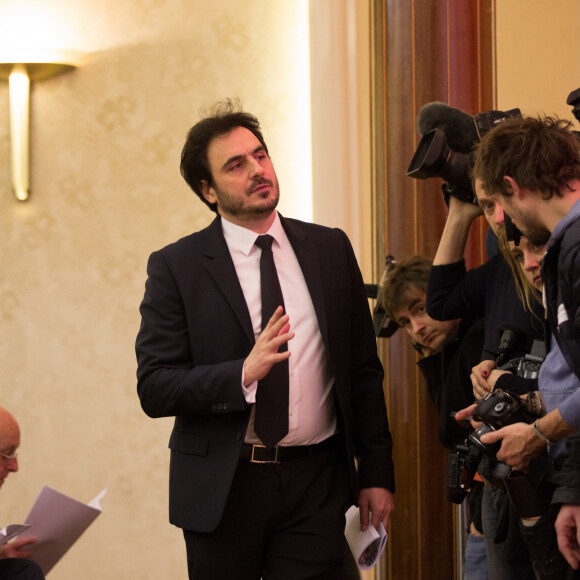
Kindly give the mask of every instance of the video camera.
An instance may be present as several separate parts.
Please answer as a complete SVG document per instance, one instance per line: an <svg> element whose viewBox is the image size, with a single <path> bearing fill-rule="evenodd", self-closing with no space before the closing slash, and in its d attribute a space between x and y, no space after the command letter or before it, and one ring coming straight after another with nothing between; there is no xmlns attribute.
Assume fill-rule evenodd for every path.
<svg viewBox="0 0 580 580"><path fill-rule="evenodd" d="M472 116L461 110L440 102L432 102L422 106L417 118L417 126L421 139L407 170L407 176L417 179L425 179L433 177L441 177L445 183L441 186L447 204L450 195L468 203L477 203L471 181L471 159L474 146L480 140L492 129L510 118L522 117L520 109L516 108L505 111L491 110L478 113ZM572 107L572 112L577 120L580 121L580 87L568 95L566 103ZM580 132L574 131L575 136L580 140Z"/></svg>
<svg viewBox="0 0 580 580"><path fill-rule="evenodd" d="M391 255L387 255L385 259L385 268L378 285L374 284L365 284L365 289L367 298L373 298L376 300L373 312L373 322L376 337L382 337L389 338L398 330L399 325L390 318L381 303L380 298L386 276L391 269L395 266L396 262L395 258Z"/></svg>
<svg viewBox="0 0 580 580"><path fill-rule="evenodd" d="M447 478L448 500L454 503L461 503L466 495L471 489L476 473L491 481L505 480L511 472L510 466L496 460L496 454L502 444L485 444L480 439L484 434L518 422L531 423L539 417L516 395L502 389L494 389L478 401L473 416L477 421L482 421L482 425L468 436L463 444L457 445L455 450L449 453ZM519 377L531 379L536 378L543 358L539 353L541 349L540 341L535 341L530 354L525 354L517 350L521 344L523 335L514 325L500 325L501 338L496 361L497 369L508 370Z"/></svg>
<svg viewBox="0 0 580 580"><path fill-rule="evenodd" d="M418 127L422 138L407 170L407 176L418 179L426 179L432 177L440 177L446 182L441 186L447 203L450 195L468 203L476 203L471 180L471 159L474 143L481 140L485 134L497 125L512 117L522 117L520 109L512 109L504 112L492 110L479 113L472 117L460 110L441 103L429 103L422 108L418 117ZM436 126L426 131L432 125Z"/></svg>
<svg viewBox="0 0 580 580"><path fill-rule="evenodd" d="M568 105L572 106L572 112L576 119L580 122L580 87L571 92L568 96L566 102Z"/></svg>

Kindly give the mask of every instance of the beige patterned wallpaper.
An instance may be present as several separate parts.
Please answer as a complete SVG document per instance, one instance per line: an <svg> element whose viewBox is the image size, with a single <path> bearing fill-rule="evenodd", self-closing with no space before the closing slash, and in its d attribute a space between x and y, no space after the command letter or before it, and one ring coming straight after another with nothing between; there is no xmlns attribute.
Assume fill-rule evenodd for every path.
<svg viewBox="0 0 580 580"><path fill-rule="evenodd" d="M31 197L27 204L14 201L10 188L7 84L0 83L0 404L14 412L23 430L19 473L11 475L0 492L0 526L23 520L43 484L87 502L108 486L101 516L50 574L51 580L176 579L187 577L182 533L168 524L167 508L169 420L149 420L142 412L136 395L134 341L139 323L138 306L143 294L148 253L208 223L213 216L185 185L179 174L179 155L187 130L198 118L199 109L227 96L238 96L261 120L282 184L282 212L308 218L311 203L298 194L309 194L310 170L307 2L303 0L98 0L0 0L0 29L6 22L3 10L25 5L31 14L52 14L62 25L59 38L88 53L82 66L69 74L33 84L31 102Z"/></svg>
<svg viewBox="0 0 580 580"><path fill-rule="evenodd" d="M496 0L497 37L497 109L504 110L519 107L523 114L533 115L543 113L557 116L574 122L574 129L578 129L578 123L572 113L572 109L566 102L568 95L580 87L580 61L575 54L578 43L578 23L580 16L580 3L576 0L559 0L548 4L542 0L526 0L525 5L518 0Z"/></svg>

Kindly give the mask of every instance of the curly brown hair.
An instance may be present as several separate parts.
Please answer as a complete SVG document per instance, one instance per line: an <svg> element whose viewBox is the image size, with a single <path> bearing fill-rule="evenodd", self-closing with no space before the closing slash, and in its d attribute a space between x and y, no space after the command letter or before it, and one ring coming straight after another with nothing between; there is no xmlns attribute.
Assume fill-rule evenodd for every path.
<svg viewBox="0 0 580 580"><path fill-rule="evenodd" d="M505 175L511 177L520 187L541 193L544 199L550 199L553 195L561 196L565 189L570 189L569 183L580 178L580 157L579 142L573 132L569 121L547 116L508 119L489 132L477 146L474 152L473 177L481 179L483 188L491 195L498 194L509 197L513 193L504 180Z"/></svg>

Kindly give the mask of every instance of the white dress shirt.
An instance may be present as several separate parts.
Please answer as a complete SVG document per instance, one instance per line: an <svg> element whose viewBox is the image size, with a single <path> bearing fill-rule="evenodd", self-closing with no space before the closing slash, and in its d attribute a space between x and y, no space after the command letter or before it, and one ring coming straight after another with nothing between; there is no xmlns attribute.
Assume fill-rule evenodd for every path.
<svg viewBox="0 0 580 580"><path fill-rule="evenodd" d="M336 416L332 391L333 379L312 301L301 269L293 249L282 226L278 213L267 233L274 238L272 249L284 300L285 311L289 316L290 329L296 336L287 344L291 355L289 359L289 431L279 444L285 446L306 445L321 442L336 432ZM260 249L254 243L258 235L250 230L229 222L222 217L222 229L248 306L256 341L261 331ZM244 441L250 443L261 443L254 431L254 407ZM257 381L242 389L249 404L256 403Z"/></svg>

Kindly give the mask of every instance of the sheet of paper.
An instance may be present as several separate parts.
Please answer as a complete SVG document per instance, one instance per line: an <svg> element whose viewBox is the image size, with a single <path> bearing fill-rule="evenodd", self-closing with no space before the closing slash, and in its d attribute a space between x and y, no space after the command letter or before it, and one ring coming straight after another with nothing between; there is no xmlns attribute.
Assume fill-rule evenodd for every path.
<svg viewBox="0 0 580 580"><path fill-rule="evenodd" d="M358 567L363 570L367 570L371 568L375 565L382 553L386 545L388 535L381 522L377 531L371 524L363 531L360 530L360 515L359 508L353 505L346 513L345 535Z"/></svg>
<svg viewBox="0 0 580 580"><path fill-rule="evenodd" d="M34 554L32 559L38 563L46 575L102 511L100 503L107 490L104 490L88 504L84 504L44 485L41 491L26 519L28 529L21 533L21 539L32 535L38 539L33 548Z"/></svg>
<svg viewBox="0 0 580 580"><path fill-rule="evenodd" d="M17 536L30 527L29 525L25 524L12 524L0 530L0 546L5 545L8 541Z"/></svg>

